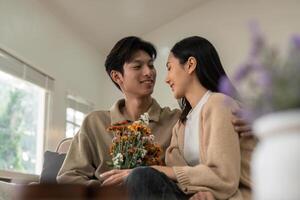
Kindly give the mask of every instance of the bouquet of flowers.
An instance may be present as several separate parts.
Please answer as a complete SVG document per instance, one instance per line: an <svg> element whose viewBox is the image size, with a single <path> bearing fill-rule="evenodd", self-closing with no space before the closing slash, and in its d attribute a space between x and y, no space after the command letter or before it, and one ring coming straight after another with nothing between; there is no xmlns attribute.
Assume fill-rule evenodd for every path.
<svg viewBox="0 0 300 200"><path fill-rule="evenodd" d="M115 124L107 129L107 131L113 134L112 145L110 149L110 154L112 157L112 162L107 163L114 168L119 169L128 169L140 166L157 165L161 164L160 158L162 151L161 147L154 142L154 136L151 132L150 128L148 127L149 123L149 116L147 112L140 117L140 119L131 123L127 121Z"/></svg>
<svg viewBox="0 0 300 200"><path fill-rule="evenodd" d="M229 80L223 79L220 84L220 90L231 96L234 96L241 101L245 108L241 114L250 121L252 121L261 116L268 113L291 109L300 108L300 80L299 76L300 72L300 36L294 36L292 37L288 51L284 52L285 54L280 55L277 49L274 48L267 44L262 34L254 22L251 27L253 40L253 45L248 60L240 67L234 75L232 80L233 84L237 86L236 91L229 82Z"/></svg>

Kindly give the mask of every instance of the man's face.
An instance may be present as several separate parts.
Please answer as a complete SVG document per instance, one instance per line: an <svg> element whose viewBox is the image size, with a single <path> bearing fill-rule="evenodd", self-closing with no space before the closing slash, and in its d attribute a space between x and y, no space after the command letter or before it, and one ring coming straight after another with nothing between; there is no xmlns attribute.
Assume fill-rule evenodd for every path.
<svg viewBox="0 0 300 200"><path fill-rule="evenodd" d="M141 50L140 50L135 53L130 61L125 63L123 67L124 70L123 75L121 73L119 78L120 78L118 83L122 90L125 95L129 95L138 97L149 96L152 94L154 87L156 79L156 71L153 64L153 59L145 52Z"/></svg>

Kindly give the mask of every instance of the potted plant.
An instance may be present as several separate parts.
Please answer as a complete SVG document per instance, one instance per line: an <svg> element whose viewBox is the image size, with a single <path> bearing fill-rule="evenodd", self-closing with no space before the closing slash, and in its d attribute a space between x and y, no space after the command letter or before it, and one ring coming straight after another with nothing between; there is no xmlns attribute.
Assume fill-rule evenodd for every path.
<svg viewBox="0 0 300 200"><path fill-rule="evenodd" d="M253 45L250 54L246 62L240 67L239 67L232 80L233 84L237 86L235 91L227 79L223 79L220 85L222 91L239 99L244 107L242 115L253 123L254 134L259 140L252 159L252 172L254 195L254 199L258 200L273 199L300 199L300 192L299 188L300 182L300 80L300 36L295 35L291 39L287 50L281 51L268 45L256 25L252 25L252 29Z"/></svg>

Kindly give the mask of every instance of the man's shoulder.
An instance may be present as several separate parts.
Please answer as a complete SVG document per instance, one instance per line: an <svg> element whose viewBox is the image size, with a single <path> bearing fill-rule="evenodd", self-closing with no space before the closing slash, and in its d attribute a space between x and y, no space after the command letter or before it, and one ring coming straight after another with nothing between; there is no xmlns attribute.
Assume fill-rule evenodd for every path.
<svg viewBox="0 0 300 200"><path fill-rule="evenodd" d="M85 118L85 119L89 121L93 120L91 121L96 120L110 118L110 111L108 110L97 110L93 111L87 114Z"/></svg>
<svg viewBox="0 0 300 200"><path fill-rule="evenodd" d="M106 127L110 125L111 120L110 111L108 110L96 110L87 114L83 122L83 126L89 127L93 127L98 129L100 127Z"/></svg>
<svg viewBox="0 0 300 200"><path fill-rule="evenodd" d="M163 107L161 108L162 112L162 113L171 114L169 115L180 114L181 112L181 110L177 108L171 109L172 108L165 106L167 107Z"/></svg>
<svg viewBox="0 0 300 200"><path fill-rule="evenodd" d="M181 110L179 109L172 109L169 107L165 107L161 108L161 118L165 118L169 119L171 118L178 119L181 113Z"/></svg>

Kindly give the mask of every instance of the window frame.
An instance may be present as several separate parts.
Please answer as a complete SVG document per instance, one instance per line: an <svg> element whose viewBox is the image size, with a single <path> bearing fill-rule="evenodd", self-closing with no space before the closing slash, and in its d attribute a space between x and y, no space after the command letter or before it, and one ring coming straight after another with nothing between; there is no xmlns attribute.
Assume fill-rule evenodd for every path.
<svg viewBox="0 0 300 200"><path fill-rule="evenodd" d="M44 99L43 122L42 128L43 130L43 134L37 134L37 140L40 140L39 144L37 147L37 156L39 161L36 165L36 167L41 173L44 157L43 155L45 150L46 140L50 132L51 109L52 105L53 97L54 83L55 79L43 72L37 69L30 64L19 57L15 53L11 53L8 51L0 47L0 71L11 75L19 79L44 89L45 91ZM0 179L7 182L20 183L26 183L34 181L38 181L39 174L26 173L1 169L0 170ZM9 67L11 63L12 68Z"/></svg>
<svg viewBox="0 0 300 200"><path fill-rule="evenodd" d="M71 136L67 136L67 125L68 123L74 125L72 126L80 128L82 124L76 124L75 115L74 113L73 117L73 121L69 121L67 117L67 109L70 108L74 110L76 113L76 111L80 112L84 114L84 119L87 114L93 110L94 106L94 105L92 102L88 101L81 97L70 92L69 91L66 95L66 107L65 111L66 115L65 120L65 133L64 137L69 137ZM77 132L74 132L72 137L74 137L76 133Z"/></svg>

